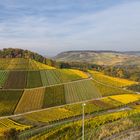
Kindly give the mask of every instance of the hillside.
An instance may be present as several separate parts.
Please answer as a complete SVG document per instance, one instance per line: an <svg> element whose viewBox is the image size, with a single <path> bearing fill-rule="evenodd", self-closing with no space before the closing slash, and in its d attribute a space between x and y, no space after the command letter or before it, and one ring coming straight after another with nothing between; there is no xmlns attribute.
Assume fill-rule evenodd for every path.
<svg viewBox="0 0 140 140"><path fill-rule="evenodd" d="M53 66L55 65L55 62L54 61L43 56L35 52L29 51L30 50L25 50L18 48L5 48L1 50L0 51L0 58L21 58L28 59L32 59L34 60L48 65Z"/></svg>
<svg viewBox="0 0 140 140"><path fill-rule="evenodd" d="M83 103L86 103L85 110L85 130L86 134L84 138L89 139L93 134L96 139L112 136L117 133L140 124L139 120L135 122L135 118L134 115L140 115L139 107L140 95L135 93L133 90L127 90L127 87L133 86L139 83L126 79L108 76L101 72L98 72L94 70L87 70L86 72L75 69L59 69L42 63L34 59L17 57L9 58L1 58L0 60L0 139L4 139L6 134L10 139L13 132L20 139L50 139L55 140L58 136L62 139L81 139L81 125L82 107ZM115 125L119 126L117 130L114 130ZM108 132L109 126L114 129ZM105 129L108 133L103 133Z"/></svg>
<svg viewBox="0 0 140 140"><path fill-rule="evenodd" d="M21 58L0 58L0 70L33 70L48 69L55 69L54 67L50 66L34 60L33 59Z"/></svg>
<svg viewBox="0 0 140 140"><path fill-rule="evenodd" d="M132 65L136 64L134 65L140 64L140 57L138 52L123 52L107 51L66 51L68 52L63 52L54 57L54 58L56 61L73 62L83 62L95 64L102 65L124 65L124 64L128 65Z"/></svg>

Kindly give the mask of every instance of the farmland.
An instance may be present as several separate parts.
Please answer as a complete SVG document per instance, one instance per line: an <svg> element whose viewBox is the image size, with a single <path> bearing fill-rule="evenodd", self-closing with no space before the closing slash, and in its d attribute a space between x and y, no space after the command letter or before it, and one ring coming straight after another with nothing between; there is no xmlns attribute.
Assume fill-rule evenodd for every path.
<svg viewBox="0 0 140 140"><path fill-rule="evenodd" d="M27 112L32 110L39 109L41 108L43 104L43 99L45 90L44 88L40 88L38 89L33 90L35 89L33 89L25 90L20 100L21 101L19 101L14 113L16 114L19 113Z"/></svg>
<svg viewBox="0 0 140 140"><path fill-rule="evenodd" d="M5 120L0 118L0 127L3 129L0 129L0 139L3 132L9 129L14 128L20 131L18 135L20 139L25 138L38 139L54 139L58 136L62 139L68 139L72 133L72 139L81 139L81 127L82 105L84 102L87 105L84 107L85 119L86 138L91 138L94 134L97 138L108 136L108 134L104 134L102 130L103 128L108 129L106 128L110 127L114 128L117 124L119 131L127 129L129 127L133 126L134 122L129 118L134 115L140 114L138 109L140 108L133 106L139 104L140 96L133 91L127 90L124 87L130 86L138 83L129 80L116 78L108 76L98 72L93 71L89 71L85 72L79 70L73 69L58 69L41 63L34 60L28 59L20 59L18 58L14 59L1 59L0 64L0 117L8 116ZM107 133L114 134L115 130ZM123 128L119 127L123 124ZM8 63L6 65L4 61ZM14 116L9 116L11 115L16 115ZM69 131L68 133L67 128Z"/></svg>
<svg viewBox="0 0 140 140"><path fill-rule="evenodd" d="M68 82L81 79L85 78L89 78L88 77L84 72L77 70L64 69L60 70L61 69L57 69L53 70L48 70L40 71L41 75L42 82L44 86L47 86L57 84Z"/></svg>
<svg viewBox="0 0 140 140"><path fill-rule="evenodd" d="M69 118L78 116L82 114L82 103L77 103L73 104L65 105L61 107L57 107L50 109L27 114L28 115L23 115L23 119L21 116L22 119L19 120L22 120L27 119L28 121L41 122L49 123L55 121L64 120L62 119L67 119ZM121 101L116 98L116 95L113 96L105 97L101 99L97 100L85 101L86 104L85 109L85 114L98 113L98 112L110 109L114 109L118 107L122 107L133 102L140 100L140 95L137 95L137 98L133 99L133 101L129 100L126 104L126 102L119 102ZM129 94L125 96L128 98L132 98L130 97L133 95ZM123 95L118 95L118 97L122 98L122 96ZM124 96L123 96L124 99L126 97Z"/></svg>
<svg viewBox="0 0 140 140"><path fill-rule="evenodd" d="M103 83L106 84L118 87L123 87L133 85L138 83L136 82L124 79L117 78L108 76L103 74L103 73L95 71L89 71L95 80L99 80L98 81Z"/></svg>
<svg viewBox="0 0 140 140"><path fill-rule="evenodd" d="M17 90L19 91L13 90L14 91L4 90L0 90L0 116L9 115L13 114L14 110L20 99L22 95L22 92L24 91Z"/></svg>
<svg viewBox="0 0 140 140"><path fill-rule="evenodd" d="M117 133L130 127L132 127L137 123L134 123L132 119L129 117L133 117L135 115L139 115L140 113L140 111L138 110L134 110L132 111L123 111L115 113L111 113L88 119L85 120L85 135L86 139L93 138L93 136L97 139L106 137L107 136L114 133ZM81 131L82 127L82 122L80 121L75 121L77 122L65 124L60 126L57 126L48 132L49 131L44 132L41 134L32 138L33 139L55 139L58 137L62 139L70 138L73 139L81 139L82 135ZM112 128L109 132L109 134L107 133L101 133L101 131L103 127L106 127L110 124ZM113 126L113 122L117 122L115 123L118 124L118 129L114 129ZM140 124L140 122L136 122L139 123L136 125ZM125 118L128 118L127 121ZM123 120L125 119L125 121ZM122 125L123 124L125 125ZM104 130L105 132L105 129Z"/></svg>
<svg viewBox="0 0 140 140"><path fill-rule="evenodd" d="M44 102L43 106L44 108L49 107L60 105L66 104L65 97L64 85L59 85L57 86L47 87L46 90L44 97Z"/></svg>
<svg viewBox="0 0 140 140"><path fill-rule="evenodd" d="M3 87L7 79L8 75L8 71L6 71L0 70L0 87Z"/></svg>
<svg viewBox="0 0 140 140"><path fill-rule="evenodd" d="M25 71L10 71L7 79L4 85L4 89L22 89L26 87L26 82L27 72Z"/></svg>
<svg viewBox="0 0 140 140"><path fill-rule="evenodd" d="M42 83L40 73L39 71L29 71L28 73L27 84L27 88L41 87L42 85Z"/></svg>
<svg viewBox="0 0 140 140"><path fill-rule="evenodd" d="M133 91L129 91L125 90L122 88L114 87L107 84L102 83L97 81L93 79L94 80L92 80L95 86L99 91L102 96L107 96L121 94L134 93Z"/></svg>
<svg viewBox="0 0 140 140"><path fill-rule="evenodd" d="M36 70L41 69L39 70L44 69L55 69L55 68L41 63L31 59L19 58L0 58L0 69L3 70Z"/></svg>
<svg viewBox="0 0 140 140"><path fill-rule="evenodd" d="M101 96L97 88L96 88L91 80L86 80L88 81L83 81L75 83L65 84L66 98L66 102L69 103L78 102L83 100L94 99L92 98L97 98L101 97Z"/></svg>

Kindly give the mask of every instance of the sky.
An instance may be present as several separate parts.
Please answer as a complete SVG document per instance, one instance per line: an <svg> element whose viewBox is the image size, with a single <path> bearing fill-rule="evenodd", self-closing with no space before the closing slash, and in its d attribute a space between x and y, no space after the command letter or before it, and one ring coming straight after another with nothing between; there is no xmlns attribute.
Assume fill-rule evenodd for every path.
<svg viewBox="0 0 140 140"><path fill-rule="evenodd" d="M59 53L63 51L76 50L104 50L127 51L140 51L140 0L0 0L0 49L9 47L27 49L40 53L47 56L54 56Z"/></svg>

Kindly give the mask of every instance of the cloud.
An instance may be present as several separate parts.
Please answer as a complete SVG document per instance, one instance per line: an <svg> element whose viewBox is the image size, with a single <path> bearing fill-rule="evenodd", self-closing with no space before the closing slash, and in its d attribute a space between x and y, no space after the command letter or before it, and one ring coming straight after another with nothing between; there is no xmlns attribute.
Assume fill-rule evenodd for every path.
<svg viewBox="0 0 140 140"><path fill-rule="evenodd" d="M42 53L49 55L55 54L61 51L69 50L74 49L99 49L126 50L139 49L140 39L140 8L139 10L140 2L138 1L131 1L127 0L114 2L111 0L106 1L106 0L93 1L89 0L88 1L82 0L83 4L78 3L81 1L77 0L75 5L73 0L69 2L63 1L65 0L60 0L59 3L50 0L46 0L46 4L42 5L41 3L43 0L27 1L22 1L18 2L15 0L12 1L6 1L10 3L9 7L6 3L1 4L2 8L7 10L8 12L0 10L0 47L17 47L28 48L32 50L36 50ZM39 2L34 5L35 2ZM1 13L4 13L4 17ZM92 3L94 5L92 8Z"/></svg>

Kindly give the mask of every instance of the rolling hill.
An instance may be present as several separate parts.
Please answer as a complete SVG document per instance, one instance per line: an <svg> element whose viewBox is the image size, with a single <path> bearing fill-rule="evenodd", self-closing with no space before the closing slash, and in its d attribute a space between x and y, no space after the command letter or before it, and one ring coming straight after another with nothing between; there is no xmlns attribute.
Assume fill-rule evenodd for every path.
<svg viewBox="0 0 140 140"><path fill-rule="evenodd" d="M130 80L119 78L115 78L93 70L81 71L77 69L59 69L30 58L20 58L0 58L0 139L4 139L5 135L9 135L15 133L19 139L49 139L54 140L59 136L60 139L81 139L81 125L82 107L83 103L86 103L85 110L85 130L86 134L84 138L88 139L94 135L98 139L99 137L103 138L114 134L135 126L139 125L139 120L135 120L134 114L135 115L139 116L140 113L139 108L140 95L131 90L127 90L126 87L136 85L139 83ZM104 134L103 128L107 131L110 126L113 130L108 132L107 134ZM118 127L118 129L114 131L115 123Z"/></svg>
<svg viewBox="0 0 140 140"><path fill-rule="evenodd" d="M88 51L84 50L86 51L71 51L63 52L54 57L54 58L56 61L73 62L82 62L94 64L103 65L132 65L136 65L140 64L140 57L139 52L123 52L107 51L94 51L90 50Z"/></svg>

